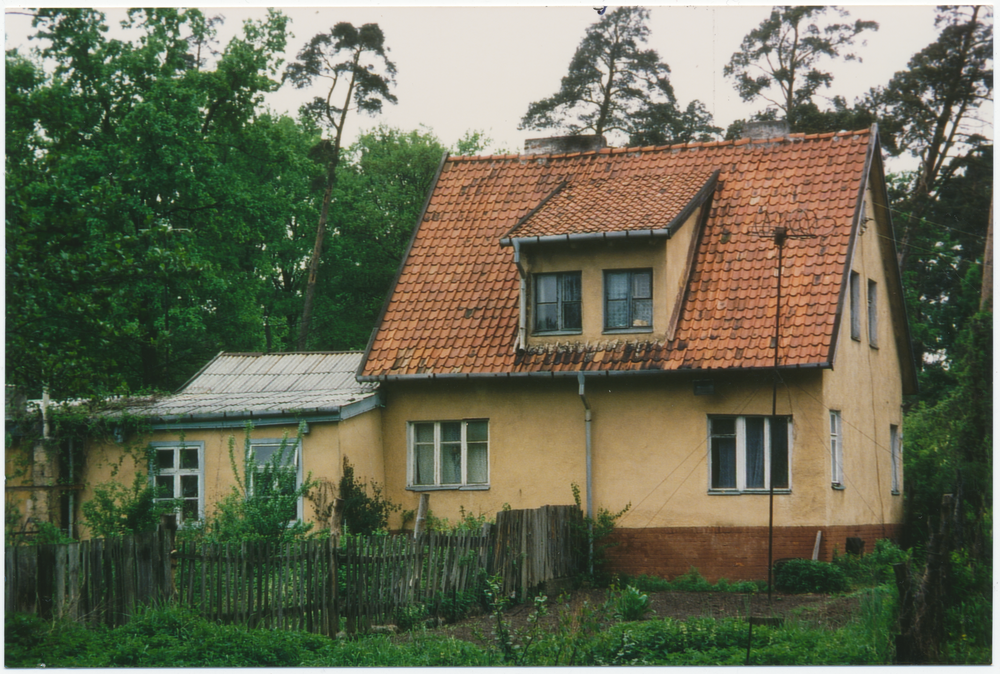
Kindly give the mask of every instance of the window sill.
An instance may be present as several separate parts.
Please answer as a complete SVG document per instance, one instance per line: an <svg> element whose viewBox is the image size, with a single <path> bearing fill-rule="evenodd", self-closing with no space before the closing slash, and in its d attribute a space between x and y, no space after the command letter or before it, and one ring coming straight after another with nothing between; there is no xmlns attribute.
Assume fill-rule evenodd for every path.
<svg viewBox="0 0 1000 674"><path fill-rule="evenodd" d="M842 491L846 489L845 485L836 483L832 483L834 484L831 484L832 489L839 491Z"/></svg>
<svg viewBox="0 0 1000 674"><path fill-rule="evenodd" d="M879 350L879 346L876 344L869 343L870 348L874 350Z"/></svg>
<svg viewBox="0 0 1000 674"><path fill-rule="evenodd" d="M649 327L623 328L605 328L602 334L623 334L646 333L653 333L653 326Z"/></svg>
<svg viewBox="0 0 1000 674"><path fill-rule="evenodd" d="M894 496L899 496L901 495L901 491L897 490L891 490L891 495Z"/></svg>
<svg viewBox="0 0 1000 674"><path fill-rule="evenodd" d="M747 489L743 490L731 489L709 489L707 494L712 495L768 495L771 493L769 489ZM791 494L791 488L775 488L773 493L777 495L782 495Z"/></svg>
<svg viewBox="0 0 1000 674"><path fill-rule="evenodd" d="M406 487L406 491L420 492L443 491L485 491L490 489L490 485L429 485L425 486L415 485L410 485Z"/></svg>
<svg viewBox="0 0 1000 674"><path fill-rule="evenodd" d="M581 335L583 330L563 330L561 331L554 331L534 332L530 335L533 337L564 336L577 335Z"/></svg>

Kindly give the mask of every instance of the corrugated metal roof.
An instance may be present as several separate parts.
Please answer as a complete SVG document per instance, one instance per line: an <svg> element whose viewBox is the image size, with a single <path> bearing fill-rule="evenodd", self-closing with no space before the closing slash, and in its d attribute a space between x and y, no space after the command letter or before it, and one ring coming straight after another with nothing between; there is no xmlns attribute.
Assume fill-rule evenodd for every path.
<svg viewBox="0 0 1000 674"><path fill-rule="evenodd" d="M311 352L270 354L222 353L213 360L178 393L146 404L131 407L130 412L144 416L167 417L195 415L223 415L291 413L338 408L374 395L377 387L371 383L358 383L354 375L361 362L362 352Z"/></svg>

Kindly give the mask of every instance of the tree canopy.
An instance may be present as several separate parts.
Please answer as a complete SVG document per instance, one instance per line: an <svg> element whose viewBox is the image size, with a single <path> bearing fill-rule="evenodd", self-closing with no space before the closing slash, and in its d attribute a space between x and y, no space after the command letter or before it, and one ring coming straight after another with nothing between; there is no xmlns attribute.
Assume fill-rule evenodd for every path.
<svg viewBox="0 0 1000 674"><path fill-rule="evenodd" d="M630 138L629 142L671 142L711 136L720 130L711 125L712 117L700 102L694 100L684 112L680 111L669 78L670 70L655 50L642 48L649 40L648 9L633 7L619 7L607 13L587 30L570 63L567 75L562 78L559 91L550 97L531 103L520 124L520 129L558 129L572 135L588 132L598 135L614 133Z"/></svg>

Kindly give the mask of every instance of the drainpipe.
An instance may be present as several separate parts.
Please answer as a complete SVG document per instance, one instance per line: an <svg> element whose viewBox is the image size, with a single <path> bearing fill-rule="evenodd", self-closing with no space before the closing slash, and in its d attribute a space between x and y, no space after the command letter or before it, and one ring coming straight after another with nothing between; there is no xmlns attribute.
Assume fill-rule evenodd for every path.
<svg viewBox="0 0 1000 674"><path fill-rule="evenodd" d="M578 382L579 388L578 393L585 408L585 434L586 456L586 505L588 521L588 566L590 575L593 576L593 548L594 544L593 535L592 482L592 411L585 392L585 378L583 372L578 372Z"/></svg>
<svg viewBox="0 0 1000 674"><path fill-rule="evenodd" d="M520 244L518 240L514 238L513 242L514 256L514 262L519 274L519 312L518 335L517 343L515 349L524 347L526 342L525 340L526 326L526 272L520 261Z"/></svg>

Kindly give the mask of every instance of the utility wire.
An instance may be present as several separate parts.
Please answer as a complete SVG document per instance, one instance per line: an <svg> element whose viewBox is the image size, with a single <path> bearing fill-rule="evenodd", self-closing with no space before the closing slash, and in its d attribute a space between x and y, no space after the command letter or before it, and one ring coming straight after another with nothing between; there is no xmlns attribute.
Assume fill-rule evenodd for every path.
<svg viewBox="0 0 1000 674"><path fill-rule="evenodd" d="M986 236L970 232L929 220L925 218L918 218L919 222L931 224L945 229L983 240L985 241ZM901 215L910 215L907 213L891 207L880 204L875 204L873 205Z"/></svg>

